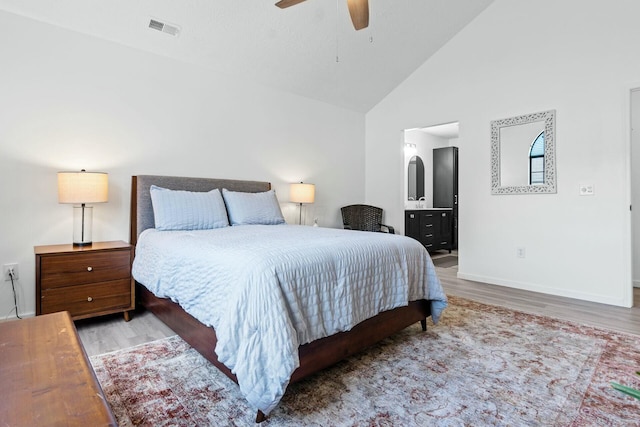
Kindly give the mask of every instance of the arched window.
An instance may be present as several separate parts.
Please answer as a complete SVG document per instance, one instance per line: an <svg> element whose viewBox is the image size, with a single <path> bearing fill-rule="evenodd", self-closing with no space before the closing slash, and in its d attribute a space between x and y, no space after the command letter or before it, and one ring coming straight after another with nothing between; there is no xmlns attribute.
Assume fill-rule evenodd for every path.
<svg viewBox="0 0 640 427"><path fill-rule="evenodd" d="M545 151L544 138L544 130L536 138L531 145L529 155L530 170L529 177L529 185L544 184L544 155Z"/></svg>

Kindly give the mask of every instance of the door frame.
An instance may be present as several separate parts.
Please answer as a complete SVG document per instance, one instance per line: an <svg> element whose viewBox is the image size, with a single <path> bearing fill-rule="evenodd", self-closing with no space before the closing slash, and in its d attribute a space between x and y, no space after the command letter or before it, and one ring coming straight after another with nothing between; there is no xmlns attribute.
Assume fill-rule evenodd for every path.
<svg viewBox="0 0 640 427"><path fill-rule="evenodd" d="M634 295L633 258L634 257L633 244L633 238L632 191L633 185L631 172L632 170L632 157L631 153L632 147L632 92L640 91L640 81L629 83L624 86L622 101L623 109L623 135L625 135L626 177L627 187L626 191L627 195L627 202L624 208L628 216L624 224L624 235L625 241L624 247L626 254L624 258L625 268L625 282L628 283L628 289L625 293L624 299L628 303L624 305L631 308L634 304ZM640 205L635 207L640 210ZM640 224L635 225L640 227Z"/></svg>
<svg viewBox="0 0 640 427"><path fill-rule="evenodd" d="M634 170L640 168L640 164L637 159L639 158L637 154L634 155L634 147L636 150L640 149L640 136L636 136L636 140L634 142L633 131L633 118L634 114L640 114L640 83L639 86L629 90L629 126L628 130L629 140L629 179L630 205L633 206L633 202L636 201L636 213L640 207L640 200L636 198L634 201L634 193L638 194L638 183L633 184ZM640 255L640 253L634 253L634 248L639 247L637 240L638 239L637 232L633 230L640 227L640 222L637 218L637 212L635 217L631 209L630 225L631 241L630 245L631 273L632 287L640 287L640 277L634 277L635 267L634 257ZM634 98L637 100L634 106ZM640 129L636 129L637 133ZM634 157L636 158L634 164ZM636 171L636 178L638 174Z"/></svg>

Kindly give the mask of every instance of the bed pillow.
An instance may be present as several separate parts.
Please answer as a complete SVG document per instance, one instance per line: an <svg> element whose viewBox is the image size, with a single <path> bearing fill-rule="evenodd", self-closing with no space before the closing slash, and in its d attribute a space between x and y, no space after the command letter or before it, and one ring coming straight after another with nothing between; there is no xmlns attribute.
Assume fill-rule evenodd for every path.
<svg viewBox="0 0 640 427"><path fill-rule="evenodd" d="M208 192L194 192L179 190L172 190L152 185L150 189L156 230L195 230L221 228L229 226L225 205L219 189L215 189Z"/></svg>
<svg viewBox="0 0 640 427"><path fill-rule="evenodd" d="M274 190L256 193L240 192L236 192L223 189L222 193L229 217L231 225L247 225L251 224L274 225L286 223L285 222Z"/></svg>

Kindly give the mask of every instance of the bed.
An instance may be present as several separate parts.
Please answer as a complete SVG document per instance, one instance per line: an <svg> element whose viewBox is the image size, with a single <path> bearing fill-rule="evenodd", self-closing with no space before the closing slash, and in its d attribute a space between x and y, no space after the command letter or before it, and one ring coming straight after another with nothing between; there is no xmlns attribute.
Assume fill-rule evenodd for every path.
<svg viewBox="0 0 640 427"><path fill-rule="evenodd" d="M447 303L428 253L422 248L419 256L404 256L405 252L415 253L414 240L403 236L383 237L381 233L371 233L300 226L252 224L181 233L156 230L151 189L169 191L181 190L192 193L223 191L227 194L260 196L271 192L271 185L267 182L141 175L132 177L130 238L136 249L134 272L138 302L152 312L226 375L240 386L241 391L257 411L256 421L260 423L276 404L289 383L296 382L349 356L419 321L426 331L426 318L432 316L435 323ZM368 240L373 239L383 251L388 246L399 247L401 256L393 252L392 263L400 264L392 279L387 278L387 266L370 274L373 287L385 286L388 281L404 281L417 282L407 270L421 276L419 286L408 286L402 291L395 289L383 290L384 297L365 310L358 307L364 298L370 299L368 291L349 298L355 314L344 312L319 327L306 319L312 298L297 296L287 283L304 281L301 271L317 269L308 259L323 260L324 253L301 256L302 250L332 246L341 239L367 249L345 249L337 263L351 256L371 258ZM173 261L179 266L201 257L208 265L189 266L177 275L185 280L194 272L212 281L204 285L177 285L167 278L178 268L164 259L179 246L192 247L194 252L188 258ZM246 348L266 349L256 359L261 359L274 349L279 353L274 359L249 361ZM249 297L233 297L240 292L257 295L259 309L243 309ZM318 305L345 303L334 293L332 298L317 296ZM241 265L228 272L221 270L230 259L242 259ZM137 260L157 261L156 267L135 269ZM314 316L322 318L335 309L331 307L314 311ZM266 265L268 273L254 272L254 265ZM252 341L248 344L238 337L246 330ZM285 330L284 337L270 334L272 329ZM203 290L215 287L216 291L203 296ZM213 306L221 307L222 314L213 314ZM332 279L313 286L323 288ZM261 286L245 285L255 279ZM257 310L259 320L248 318ZM256 248L253 252L241 252L252 246ZM246 371L251 371L252 379L246 380ZM267 253L269 257L258 258L258 253ZM401 305L396 300L403 295L405 300ZM209 250L216 250L216 256L208 255ZM292 272L283 272L285 263ZM259 393L268 394L263 400ZM217 333L212 325L219 325Z"/></svg>

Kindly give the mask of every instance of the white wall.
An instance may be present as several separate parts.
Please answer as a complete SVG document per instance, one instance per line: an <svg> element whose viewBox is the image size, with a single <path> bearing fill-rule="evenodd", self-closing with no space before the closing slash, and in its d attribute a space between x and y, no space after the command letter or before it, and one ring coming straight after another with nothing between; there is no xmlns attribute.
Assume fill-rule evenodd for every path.
<svg viewBox="0 0 640 427"><path fill-rule="evenodd" d="M397 130L416 127L429 123L459 122L459 192L460 208L459 277L485 282L625 306L631 305L631 262L630 257L628 89L640 78L640 26L636 24L640 11L640 2L630 0L605 2L570 0L561 1L541 0L532 5L528 0L497 0L492 5L366 115L366 193L368 202L385 208L388 223L402 230L402 192L397 190L402 159ZM549 195L490 195L490 120L548 110L556 109L557 174L558 193ZM594 184L595 196L579 196L579 184ZM526 258L516 258L516 247L526 248Z"/></svg>
<svg viewBox="0 0 640 427"><path fill-rule="evenodd" d="M0 12L0 130L0 264L19 262L20 279L17 286L20 314L29 315L35 311L35 279L33 245L70 243L72 239L72 207L57 203L56 171L85 169L109 172L109 203L94 206L93 241L128 239L130 186L131 174L159 174L271 181L278 194L287 221L298 222L297 206L288 202L288 183L303 181L316 184L316 204L305 206L309 225L318 216L320 226L341 226L339 206L364 201L364 118L362 114L281 92L199 68L6 13ZM10 284L0 282L0 320L12 315L13 297Z"/></svg>

